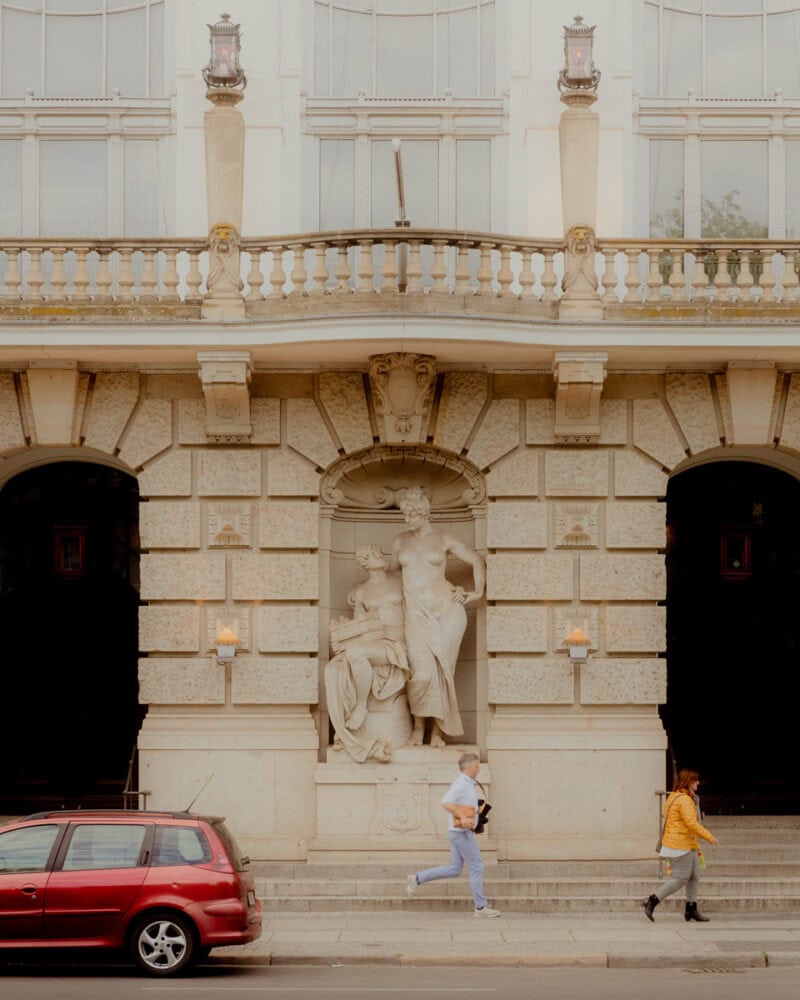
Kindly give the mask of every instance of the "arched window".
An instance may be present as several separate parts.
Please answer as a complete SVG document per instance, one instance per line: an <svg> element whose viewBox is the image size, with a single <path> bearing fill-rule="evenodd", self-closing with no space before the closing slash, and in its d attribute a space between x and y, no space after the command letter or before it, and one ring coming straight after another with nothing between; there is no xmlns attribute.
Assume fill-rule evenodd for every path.
<svg viewBox="0 0 800 1000"><path fill-rule="evenodd" d="M165 96L165 0L0 0L0 177L0 230L7 235L36 236L157 236L165 233L164 204L159 177L163 169L161 137L173 130L169 98Z"/></svg>
<svg viewBox="0 0 800 1000"><path fill-rule="evenodd" d="M22 98L28 91L37 97L78 98L112 96L116 91L123 97L164 96L164 0L2 0L0 23L0 97Z"/></svg>

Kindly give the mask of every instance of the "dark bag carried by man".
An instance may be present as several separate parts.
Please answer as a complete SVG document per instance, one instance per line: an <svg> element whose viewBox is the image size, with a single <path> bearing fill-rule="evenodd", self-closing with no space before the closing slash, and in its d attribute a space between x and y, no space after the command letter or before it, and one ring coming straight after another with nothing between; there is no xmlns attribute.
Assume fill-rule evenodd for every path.
<svg viewBox="0 0 800 1000"><path fill-rule="evenodd" d="M493 808L485 799L478 798L478 821L474 829L475 834L479 834L483 832L489 820L488 812ZM486 796L486 791L482 784L476 781L476 784Z"/></svg>

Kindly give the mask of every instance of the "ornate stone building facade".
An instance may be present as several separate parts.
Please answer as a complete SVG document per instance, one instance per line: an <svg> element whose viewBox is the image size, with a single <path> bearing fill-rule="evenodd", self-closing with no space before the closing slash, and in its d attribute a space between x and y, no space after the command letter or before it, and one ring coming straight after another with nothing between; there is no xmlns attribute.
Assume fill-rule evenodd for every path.
<svg viewBox="0 0 800 1000"><path fill-rule="evenodd" d="M32 470L64 462L106 467L134 480L139 500L135 585L138 596L136 759L127 781L154 808L182 808L200 793L197 808L229 816L251 855L259 858L412 857L442 845L437 803L452 774L456 746L479 749L494 809L487 855L502 858L623 858L649 855L670 742L678 765L698 752L675 699L667 716L668 686L700 669L681 647L733 622L699 618L667 646L669 480L700 467L734 462L800 476L800 397L796 247L787 228L755 239L733 233L638 235L626 177L647 189L633 150L654 120L617 142L615 127L632 107L635 43L657 3L598 3L598 66L608 57L608 111L580 100L563 112L555 86L562 28L574 12L535 0L465 3L479 24L477 89L388 100L378 92L343 94L319 84L322 26L339 24L337 3L280 4L281 14L241 10L249 86L242 108L217 104L205 124L208 173L178 192L168 231L134 235L11 231L2 240L0 326L0 473L6 492ZM400 503L413 486L424 491L434 527L486 562L485 594L470 603L453 682L465 732L446 746L392 746L391 760L356 762L333 741L324 676L331 654L331 624L353 614L352 592L365 575L354 556L370 542L389 554L405 526ZM179 92L169 111L179 188L203 123L197 10L167 3ZM385 181L377 166L395 129L411 149L411 180L422 179L434 143L441 199L431 223L420 190L413 189L425 228L391 229L372 204ZM47 762L18 771L4 791L8 804L93 797L99 787L95 771L70 792ZM746 574L755 537L755 494L748 515L710 530ZM540 125L538 156L557 145L560 119L562 172L532 163L523 140ZM31 528L60 540L65 526L81 539L81 515L56 511ZM8 595L21 585L9 526L0 556ZM441 44L448 22L441 5L421 3L419 15ZM471 588L469 566L451 557L445 570L453 587ZM47 127L38 104L20 98L39 144ZM86 719L135 709L115 692ZM317 65L317 89L301 96L294 70ZM35 660L47 691L60 662L52 651ZM208 226L181 225L207 196ZM488 183L473 217L470 225L469 182ZM91 645L91 605L74 629ZM273 136L283 122L291 141L282 155ZM309 221L304 199L315 196L323 208ZM501 236L500 222L517 222L520 236ZM93 573L79 545L76 575ZM100 95L88 117L110 113ZM548 214L562 192L563 221ZM235 652L219 652L224 634L233 637ZM452 52L446 83L459 80ZM385 5L364 4L379 22ZM326 63L329 81L348 82ZM585 645L569 648L577 628Z"/></svg>

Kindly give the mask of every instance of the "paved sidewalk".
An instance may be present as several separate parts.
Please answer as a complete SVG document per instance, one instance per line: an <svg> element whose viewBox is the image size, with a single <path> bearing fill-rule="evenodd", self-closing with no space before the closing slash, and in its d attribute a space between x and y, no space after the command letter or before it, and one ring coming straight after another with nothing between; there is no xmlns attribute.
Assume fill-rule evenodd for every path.
<svg viewBox="0 0 800 1000"><path fill-rule="evenodd" d="M474 918L471 909L462 914L429 912L315 913L266 913L263 938L243 948L215 948L211 959L259 964L376 964L433 965L730 968L761 966L800 966L800 914L712 914L709 924L687 923L681 913L656 913L655 923L648 922L643 914L541 914L505 913L497 918Z"/></svg>

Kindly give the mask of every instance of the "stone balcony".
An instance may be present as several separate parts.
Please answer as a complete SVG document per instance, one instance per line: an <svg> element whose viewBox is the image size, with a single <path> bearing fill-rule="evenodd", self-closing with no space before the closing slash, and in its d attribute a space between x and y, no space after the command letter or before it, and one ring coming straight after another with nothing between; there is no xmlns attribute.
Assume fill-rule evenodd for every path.
<svg viewBox="0 0 800 1000"><path fill-rule="evenodd" d="M799 243L788 241L589 239L581 248L556 240L448 230L369 229L245 238L226 266L241 275L242 292L218 306L212 318L261 322L367 314L411 314L549 324L567 321L663 324L796 324L800 318ZM65 239L0 240L0 322L84 322L107 318L135 324L155 317L169 322L205 319L215 294L213 256L206 239Z"/></svg>

